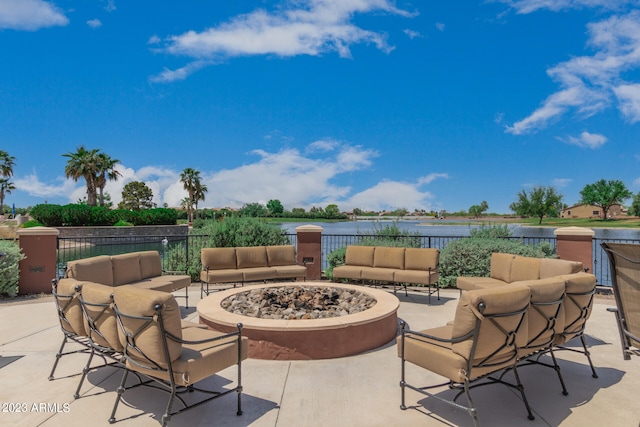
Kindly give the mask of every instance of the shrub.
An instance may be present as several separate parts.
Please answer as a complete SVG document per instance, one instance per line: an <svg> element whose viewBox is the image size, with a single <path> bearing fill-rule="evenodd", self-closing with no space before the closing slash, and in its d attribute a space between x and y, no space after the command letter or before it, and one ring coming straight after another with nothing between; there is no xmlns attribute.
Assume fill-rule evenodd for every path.
<svg viewBox="0 0 640 427"><path fill-rule="evenodd" d="M47 226L54 227L63 225L62 212L62 206L53 204L40 204L32 207L29 213L30 216L36 220Z"/></svg>
<svg viewBox="0 0 640 427"><path fill-rule="evenodd" d="M331 280L333 279L333 268L337 266L345 263L346 251L346 247L342 247L330 252L327 256L327 260L328 266L325 270L325 276Z"/></svg>
<svg viewBox="0 0 640 427"><path fill-rule="evenodd" d="M118 227L122 226L133 226L133 224L124 220L120 219L122 220L120 220L113 225Z"/></svg>
<svg viewBox="0 0 640 427"><path fill-rule="evenodd" d="M17 295L19 279L19 261L24 259L24 255L20 252L20 248L16 243L9 241L0 241L0 252L2 252L6 255L0 259L0 295L5 296L12 296Z"/></svg>
<svg viewBox="0 0 640 427"><path fill-rule="evenodd" d="M29 220L22 224L20 227L24 228L28 228L40 226L44 226L45 225L36 220Z"/></svg>
<svg viewBox="0 0 640 427"><path fill-rule="evenodd" d="M470 232L470 237L475 238L497 238L510 237L512 234L507 224L482 224L480 227L471 229Z"/></svg>
<svg viewBox="0 0 640 427"><path fill-rule="evenodd" d="M441 252L439 270L439 287L455 287L457 276L475 276L488 277L490 272L490 255L495 252L508 253L524 256L539 257L552 257L552 247L547 243L539 246L527 245L518 240L481 238L464 238L449 243Z"/></svg>

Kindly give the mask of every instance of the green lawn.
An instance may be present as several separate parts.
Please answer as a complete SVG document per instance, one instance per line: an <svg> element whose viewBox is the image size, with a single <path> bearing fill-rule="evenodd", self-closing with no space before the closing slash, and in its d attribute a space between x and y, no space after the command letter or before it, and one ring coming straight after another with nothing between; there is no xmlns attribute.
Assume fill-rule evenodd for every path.
<svg viewBox="0 0 640 427"><path fill-rule="evenodd" d="M547 218L543 219L542 224L539 225L539 218L530 218L510 219L509 222L516 222L524 225L535 226L566 227L572 226L594 228L635 228L640 227L640 218L635 218L610 220L594 219L555 218ZM495 222L500 222L499 220Z"/></svg>

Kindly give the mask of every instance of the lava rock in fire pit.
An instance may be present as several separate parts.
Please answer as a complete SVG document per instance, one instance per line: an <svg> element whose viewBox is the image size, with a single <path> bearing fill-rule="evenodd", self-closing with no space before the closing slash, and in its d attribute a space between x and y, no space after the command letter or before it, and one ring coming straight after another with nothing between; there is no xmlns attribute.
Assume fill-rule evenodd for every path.
<svg viewBox="0 0 640 427"><path fill-rule="evenodd" d="M300 319L317 319L343 316L360 312L373 307L376 303L375 298L367 294L354 289L331 287L301 286L285 286L281 287L262 288L236 294L222 301L221 305L225 310L238 315L267 319L293 320Z"/></svg>

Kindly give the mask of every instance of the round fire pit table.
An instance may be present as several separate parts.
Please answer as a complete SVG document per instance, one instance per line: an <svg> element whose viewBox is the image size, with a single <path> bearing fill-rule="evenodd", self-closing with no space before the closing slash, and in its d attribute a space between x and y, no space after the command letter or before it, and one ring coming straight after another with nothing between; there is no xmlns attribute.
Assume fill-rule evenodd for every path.
<svg viewBox="0 0 640 427"><path fill-rule="evenodd" d="M354 355L380 347L394 339L397 332L397 312L400 302L395 296L385 291L365 287L333 283L309 281L311 282L291 282L251 285L222 291L209 295L198 303L197 310L201 323L206 325L211 329L223 332L232 332L238 323L243 323L243 335L249 338L249 357L253 358L273 360L303 360L335 358ZM266 319L231 313L222 307L222 302L226 299L255 289L291 287L311 287L356 290L373 297L376 301L374 306L361 312L336 317L317 319L296 319L292 320Z"/></svg>

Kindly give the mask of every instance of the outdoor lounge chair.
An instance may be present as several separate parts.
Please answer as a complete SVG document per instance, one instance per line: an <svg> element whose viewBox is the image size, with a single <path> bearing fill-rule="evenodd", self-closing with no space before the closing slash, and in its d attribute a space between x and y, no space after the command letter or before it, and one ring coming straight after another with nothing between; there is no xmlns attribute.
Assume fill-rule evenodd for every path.
<svg viewBox="0 0 640 427"><path fill-rule="evenodd" d="M526 346L528 339L527 315L531 297L531 290L525 285L513 284L513 285L488 289L467 291L462 294L457 307L454 321L445 326L417 332L408 330L402 321L402 333L398 340L398 353L402 360L401 375L401 409L406 409L405 398L405 389L409 388L425 395L436 398L457 408L465 409L473 419L475 426L479 425L477 411L471 399L470 389L477 386L500 383L519 390L530 419L534 419L517 372L518 348ZM445 383L422 387L411 385L406 380L406 362L412 363L448 379ZM451 401L427 390L447 386L460 390ZM515 376L516 384L512 384L492 376L506 369L512 369ZM467 396L468 406L458 404L456 400L463 393Z"/></svg>
<svg viewBox="0 0 640 427"><path fill-rule="evenodd" d="M617 307L607 309L615 313L622 346L623 359L630 360L630 355L640 355L640 245L636 244L608 243L604 242L601 245L609 257L613 292Z"/></svg>
<svg viewBox="0 0 640 427"><path fill-rule="evenodd" d="M59 283L55 278L52 282L52 295L53 295L58 317L63 335L63 340L59 350L56 354L54 363L48 379L53 380L59 362L62 356L82 352L87 353L91 351L91 342L87 334L85 329L82 310L78 297L80 288L74 284L67 282ZM66 346L70 341L81 346L70 351L64 352Z"/></svg>
<svg viewBox="0 0 640 427"><path fill-rule="evenodd" d="M124 347L126 366L109 422L113 424L119 402L123 399L127 377L130 372L139 373L154 379L153 387L166 391L170 394L161 425L166 426L171 416L233 392L237 393L237 414L241 416L241 361L247 358L248 350L248 339L242 336L242 325L238 323L236 332L226 334L199 328L182 328L179 307L173 295L165 292L143 289L134 286L124 285L114 289L114 305L119 327L120 341ZM215 391L198 388L194 384L211 376L224 369L237 364L237 384L233 388ZM196 403L188 404L181 394L193 391L205 393L206 397ZM181 401L183 406L177 410L172 409L175 398Z"/></svg>
<svg viewBox="0 0 640 427"><path fill-rule="evenodd" d="M563 303L564 313L564 326L563 331L555 336L554 349L574 351L585 354L589 363L592 373L592 378L598 378L588 350L584 332L587 321L591 314L596 287L596 279L594 275L586 273L577 273L577 274L558 276L566 279L565 286L565 295ZM574 338L580 338L583 350L568 347L566 344Z"/></svg>

